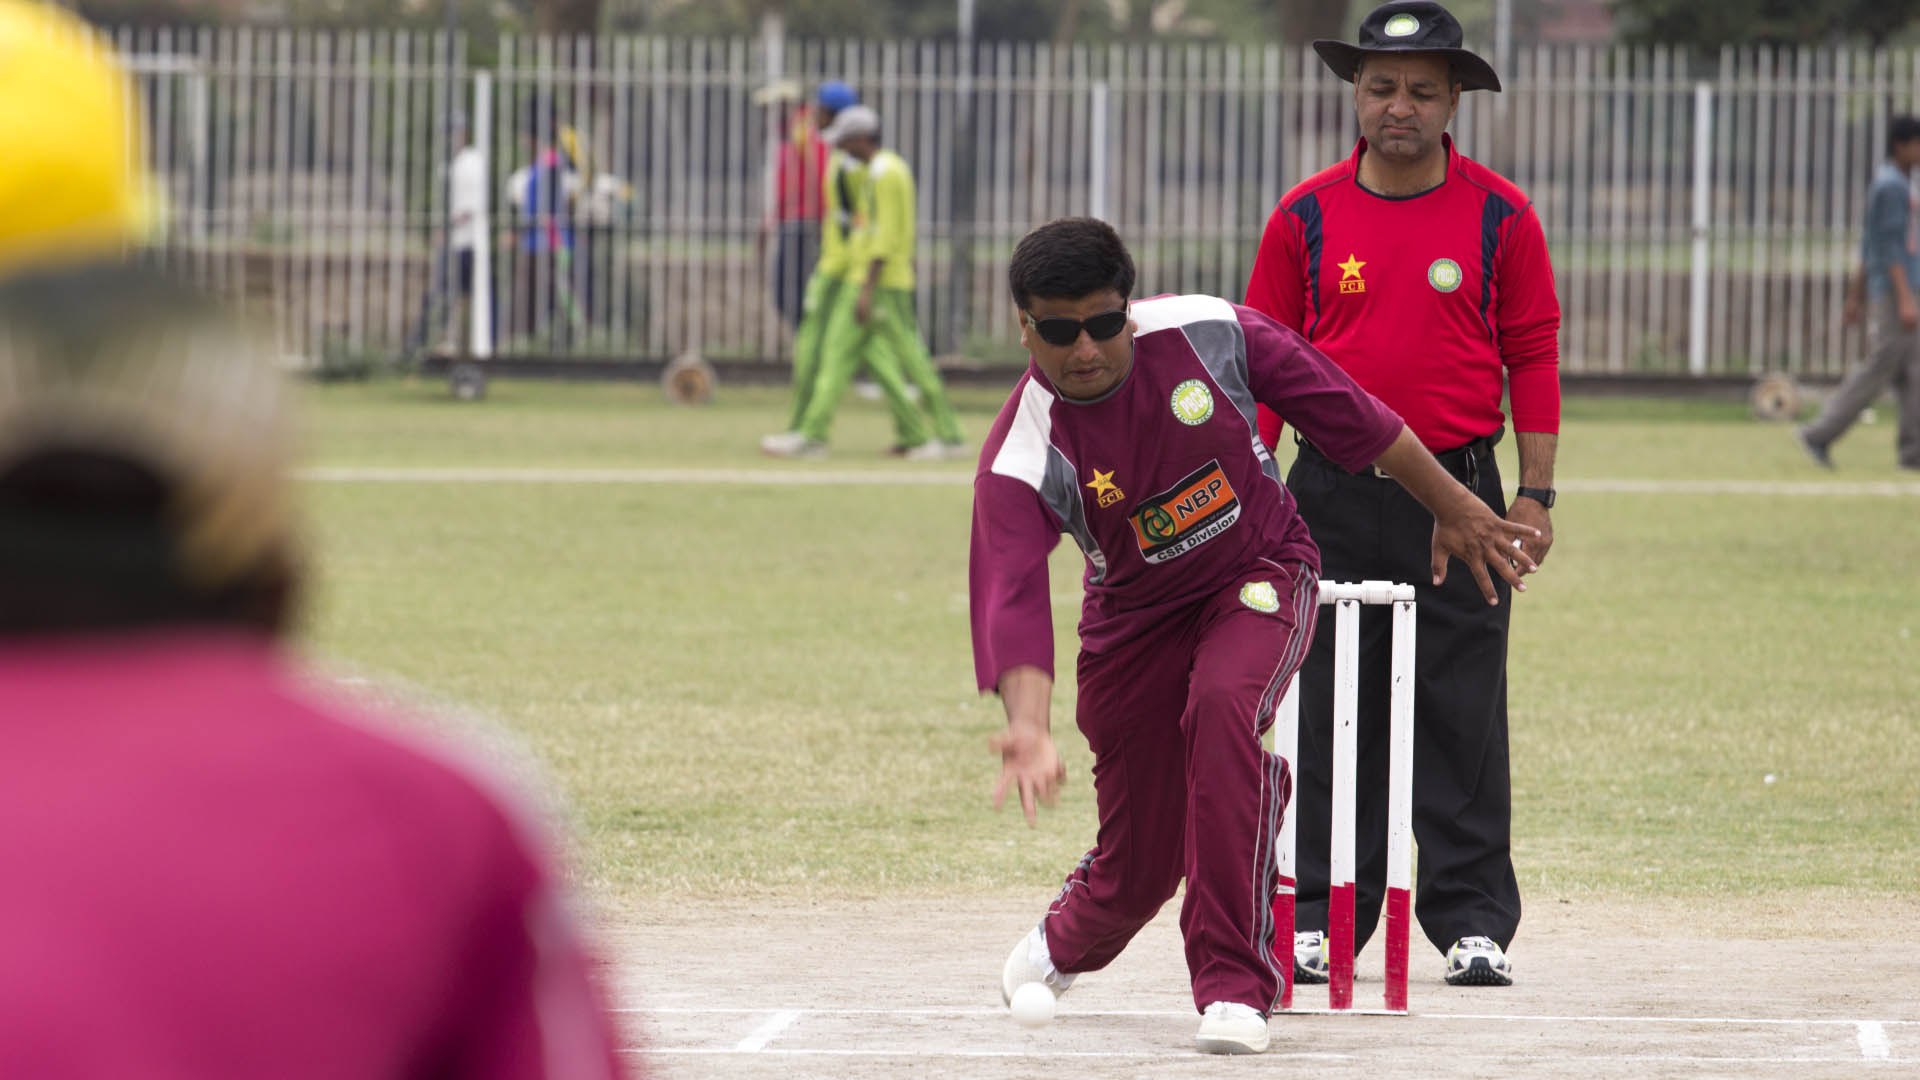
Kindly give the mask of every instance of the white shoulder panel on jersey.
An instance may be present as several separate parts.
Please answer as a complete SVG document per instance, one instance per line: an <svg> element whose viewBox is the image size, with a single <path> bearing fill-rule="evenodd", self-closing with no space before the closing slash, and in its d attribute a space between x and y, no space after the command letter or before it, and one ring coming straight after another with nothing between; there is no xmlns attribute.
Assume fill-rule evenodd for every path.
<svg viewBox="0 0 1920 1080"><path fill-rule="evenodd" d="M1237 321L1232 304L1218 297L1200 294L1158 297L1134 302L1129 310L1138 327L1137 334L1142 335L1199 322L1223 321Z"/></svg>
<svg viewBox="0 0 1920 1080"><path fill-rule="evenodd" d="M1029 378L1006 436L990 468L990 472L1019 480L1037 491L1041 489L1049 458L1051 429L1051 407L1055 400L1054 395L1036 379Z"/></svg>

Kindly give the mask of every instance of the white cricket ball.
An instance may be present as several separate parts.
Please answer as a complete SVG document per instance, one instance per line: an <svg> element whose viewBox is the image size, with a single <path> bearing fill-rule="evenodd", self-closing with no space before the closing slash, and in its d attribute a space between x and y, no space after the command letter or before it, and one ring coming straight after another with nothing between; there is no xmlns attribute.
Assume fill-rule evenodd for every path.
<svg viewBox="0 0 1920 1080"><path fill-rule="evenodd" d="M1049 1023L1055 1014L1056 998L1052 990L1041 982L1028 982L1017 988L1011 997L1009 1005L1011 1016L1021 1026L1029 1028L1039 1028Z"/></svg>

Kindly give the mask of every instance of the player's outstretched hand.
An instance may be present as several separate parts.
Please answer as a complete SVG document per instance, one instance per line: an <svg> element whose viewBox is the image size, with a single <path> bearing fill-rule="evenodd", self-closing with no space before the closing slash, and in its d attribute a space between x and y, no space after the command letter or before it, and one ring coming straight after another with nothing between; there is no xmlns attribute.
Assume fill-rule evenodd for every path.
<svg viewBox="0 0 1920 1080"><path fill-rule="evenodd" d="M990 737L989 746L1002 756L1002 770L993 792L993 805L996 810L1001 808L1010 789L1017 791L1023 813L1030 826L1037 823L1036 804L1054 805L1065 779L1065 770L1048 732L1022 726L1012 726Z"/></svg>
<svg viewBox="0 0 1920 1080"><path fill-rule="evenodd" d="M1490 606L1498 604L1498 595L1488 571L1499 574L1515 590L1524 592L1526 588L1522 578L1538 568L1537 561L1521 547L1522 540L1536 540L1541 532L1531 526L1502 519L1495 512L1461 487L1460 498L1451 500L1446 513L1436 514L1432 544L1431 565L1434 585L1440 585L1446 578L1449 557L1459 558L1466 564Z"/></svg>

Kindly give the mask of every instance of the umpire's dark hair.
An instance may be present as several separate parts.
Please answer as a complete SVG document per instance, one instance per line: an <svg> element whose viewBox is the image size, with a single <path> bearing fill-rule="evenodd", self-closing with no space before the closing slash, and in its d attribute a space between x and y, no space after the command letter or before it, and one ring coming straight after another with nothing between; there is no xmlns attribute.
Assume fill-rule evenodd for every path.
<svg viewBox="0 0 1920 1080"><path fill-rule="evenodd" d="M1916 139L1920 139L1920 117L1908 114L1901 114L1891 117L1888 128L1888 146L1889 152L1896 145Z"/></svg>
<svg viewBox="0 0 1920 1080"><path fill-rule="evenodd" d="M1135 268L1129 252L1114 229L1105 222L1091 217L1073 217L1054 220L1031 231L1017 244L1008 269L1009 286L1016 305L1025 310L1032 298L1077 299L1111 287L1124 300L1130 297L1135 281Z"/></svg>

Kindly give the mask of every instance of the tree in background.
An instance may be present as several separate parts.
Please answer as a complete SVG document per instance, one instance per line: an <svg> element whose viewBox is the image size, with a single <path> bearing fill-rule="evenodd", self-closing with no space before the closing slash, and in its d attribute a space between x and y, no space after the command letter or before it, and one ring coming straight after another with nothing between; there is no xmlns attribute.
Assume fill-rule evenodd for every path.
<svg viewBox="0 0 1920 1080"><path fill-rule="evenodd" d="M1614 0L1614 10L1627 37L1637 42L1682 44L1709 50L1725 45L1797 45L1825 43L1839 39L1864 39L1878 47L1920 16L1920 0Z"/></svg>

